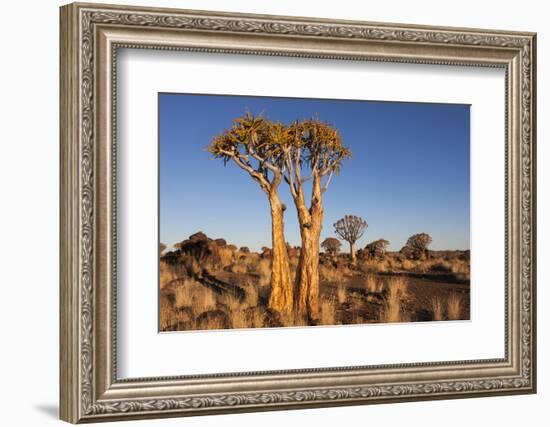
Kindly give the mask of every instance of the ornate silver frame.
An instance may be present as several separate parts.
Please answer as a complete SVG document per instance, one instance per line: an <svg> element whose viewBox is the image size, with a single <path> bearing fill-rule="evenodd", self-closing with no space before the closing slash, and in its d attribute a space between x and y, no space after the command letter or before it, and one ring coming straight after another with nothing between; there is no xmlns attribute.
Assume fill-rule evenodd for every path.
<svg viewBox="0 0 550 427"><path fill-rule="evenodd" d="M60 133L61 137L60 348L61 418L72 423L297 408L528 393L536 391L535 282L536 278L535 63L536 38L534 33L431 27L317 19L88 4L73 4L61 7L61 30ZM501 67L506 70L506 207L506 332L504 359L318 369L166 378L116 379L116 266L115 152L116 53L118 47L161 49L360 60Z"/></svg>

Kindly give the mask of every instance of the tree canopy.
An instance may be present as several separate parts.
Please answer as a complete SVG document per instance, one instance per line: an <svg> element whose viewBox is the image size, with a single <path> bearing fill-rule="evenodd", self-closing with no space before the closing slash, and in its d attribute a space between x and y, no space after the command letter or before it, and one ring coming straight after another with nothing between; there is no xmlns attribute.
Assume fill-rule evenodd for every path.
<svg viewBox="0 0 550 427"><path fill-rule="evenodd" d="M328 237L323 241L321 245L324 250L328 253L332 255L334 255L338 253L341 247L341 242L336 238L332 237Z"/></svg>
<svg viewBox="0 0 550 427"><path fill-rule="evenodd" d="M334 224L335 232L339 236L344 240L350 243L354 243L361 237L368 226L367 222L363 218L353 215L346 215Z"/></svg>

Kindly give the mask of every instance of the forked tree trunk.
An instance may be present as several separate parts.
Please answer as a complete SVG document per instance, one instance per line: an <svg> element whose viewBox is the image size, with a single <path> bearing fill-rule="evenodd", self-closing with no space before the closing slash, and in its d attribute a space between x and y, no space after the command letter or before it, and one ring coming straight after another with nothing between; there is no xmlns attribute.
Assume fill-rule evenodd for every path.
<svg viewBox="0 0 550 427"><path fill-rule="evenodd" d="M315 322L319 317L319 250L320 236L322 228L323 213L320 183L319 179L314 179L311 207L308 211L304 201L303 195L300 191L295 201L298 214L302 244L300 254L296 275L295 288L295 315L300 318Z"/></svg>
<svg viewBox="0 0 550 427"><path fill-rule="evenodd" d="M351 263L355 265L356 259L355 242L349 242L350 244L350 251Z"/></svg>
<svg viewBox="0 0 550 427"><path fill-rule="evenodd" d="M277 194L271 193L269 196L272 224L272 258L271 281L271 292L268 305L271 308L288 317L292 316L293 304L293 286L291 280L288 254L284 234L284 208Z"/></svg>

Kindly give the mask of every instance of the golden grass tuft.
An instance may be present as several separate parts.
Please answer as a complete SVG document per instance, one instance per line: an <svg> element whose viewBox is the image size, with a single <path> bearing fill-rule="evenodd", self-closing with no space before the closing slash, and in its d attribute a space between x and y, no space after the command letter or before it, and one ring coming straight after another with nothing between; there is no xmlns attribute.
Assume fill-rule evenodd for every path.
<svg viewBox="0 0 550 427"><path fill-rule="evenodd" d="M393 277L388 280L386 287L386 299L381 312L380 320L385 323L404 322L409 320L402 310L402 304L409 298L408 291L408 283L403 277Z"/></svg>
<svg viewBox="0 0 550 427"><path fill-rule="evenodd" d="M332 299L322 298L320 305L320 323L323 325L336 325L336 302Z"/></svg>
<svg viewBox="0 0 550 427"><path fill-rule="evenodd" d="M409 271L412 270L416 268L416 264L412 261L407 259L404 259L401 264L403 270Z"/></svg>
<svg viewBox="0 0 550 427"><path fill-rule="evenodd" d="M360 268L364 273L384 273L390 270L389 262L384 259L372 259L368 260L361 261Z"/></svg>
<svg viewBox="0 0 550 427"><path fill-rule="evenodd" d="M433 297L431 300L431 307L433 315L433 320L437 321L441 321L445 319L444 318L443 311L444 311L442 298L437 297Z"/></svg>
<svg viewBox="0 0 550 427"><path fill-rule="evenodd" d="M345 285L343 284L338 284L336 288L336 294L339 304L342 304L346 302L347 298L347 289Z"/></svg>
<svg viewBox="0 0 550 427"><path fill-rule="evenodd" d="M447 315L449 320L457 320L461 319L462 307L462 297L458 293L454 292L448 296L447 301Z"/></svg>
<svg viewBox="0 0 550 427"><path fill-rule="evenodd" d="M368 293L382 293L384 289L384 284L383 280L381 280L377 279L375 275L371 274L370 273L367 277L366 282L366 288Z"/></svg>
<svg viewBox="0 0 550 427"><path fill-rule="evenodd" d="M319 272L321 279L333 284L336 283L341 280L342 276L342 273L340 272L335 268L323 265L319 265Z"/></svg>

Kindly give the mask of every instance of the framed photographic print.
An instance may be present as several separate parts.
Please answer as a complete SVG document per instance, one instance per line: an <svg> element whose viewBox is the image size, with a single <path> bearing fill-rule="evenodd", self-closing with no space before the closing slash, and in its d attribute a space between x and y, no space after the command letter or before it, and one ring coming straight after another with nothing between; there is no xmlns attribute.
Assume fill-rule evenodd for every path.
<svg viewBox="0 0 550 427"><path fill-rule="evenodd" d="M535 34L514 32L87 4L73 4L61 7L61 418L72 423L84 422L527 393L536 391L535 279L536 275L535 90Z"/></svg>

